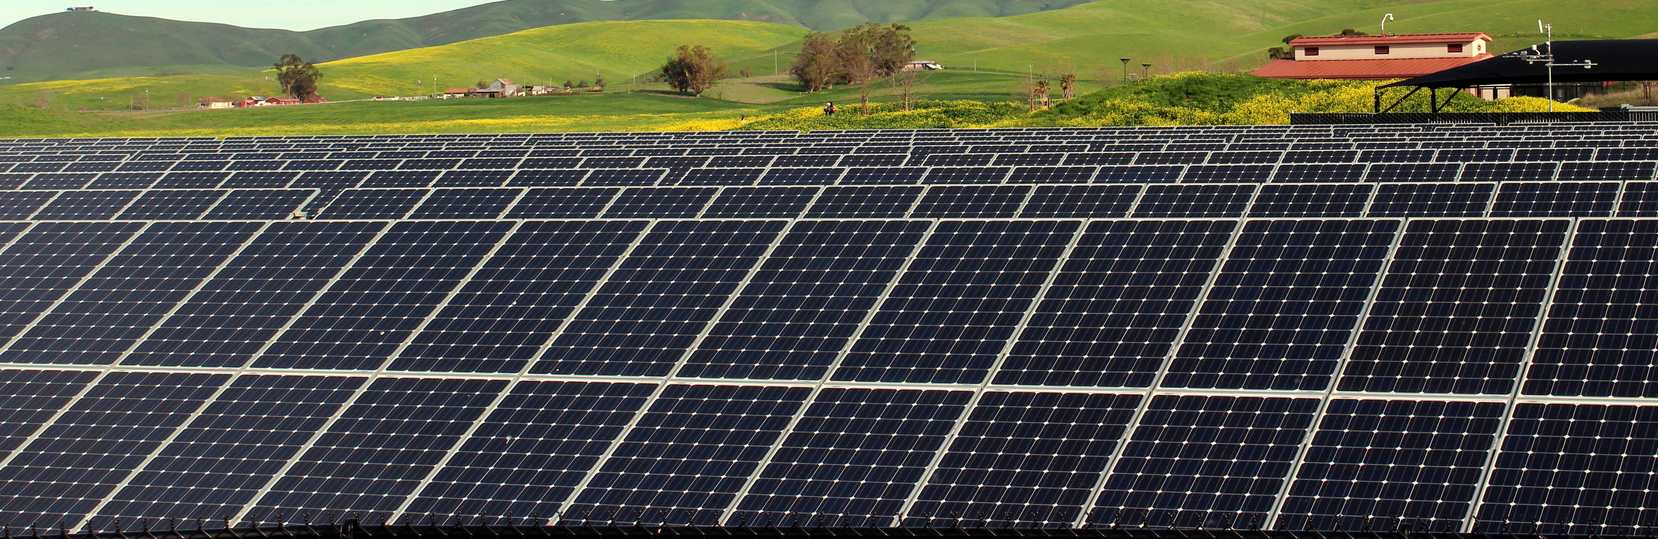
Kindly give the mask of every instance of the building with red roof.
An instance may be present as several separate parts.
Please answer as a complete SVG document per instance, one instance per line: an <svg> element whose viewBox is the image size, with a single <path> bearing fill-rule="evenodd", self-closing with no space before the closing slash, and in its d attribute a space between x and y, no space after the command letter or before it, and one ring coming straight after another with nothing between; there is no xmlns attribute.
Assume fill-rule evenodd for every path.
<svg viewBox="0 0 1658 539"><path fill-rule="evenodd" d="M1293 49L1293 59L1277 60L1251 73L1266 78L1301 79L1389 80L1415 77L1473 63L1493 57L1488 50L1492 37L1483 33L1446 33L1362 36L1301 37L1288 42Z"/></svg>

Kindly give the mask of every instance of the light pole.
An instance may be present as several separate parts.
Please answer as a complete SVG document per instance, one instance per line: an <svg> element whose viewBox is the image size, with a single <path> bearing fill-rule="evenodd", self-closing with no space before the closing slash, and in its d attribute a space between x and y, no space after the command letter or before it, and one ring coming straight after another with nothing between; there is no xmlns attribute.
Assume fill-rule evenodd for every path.
<svg viewBox="0 0 1658 539"><path fill-rule="evenodd" d="M1152 65L1149 63L1142 63L1143 73L1142 79L1149 78L1149 67Z"/></svg>
<svg viewBox="0 0 1658 539"><path fill-rule="evenodd" d="M1120 59L1123 66L1123 70L1122 83L1125 84L1128 82L1128 65L1132 58L1124 57Z"/></svg>
<svg viewBox="0 0 1658 539"><path fill-rule="evenodd" d="M1552 24L1545 24L1540 20L1538 21L1540 33L1544 33L1546 37L1546 46L1548 50L1546 53L1539 51L1535 45L1531 47L1531 54L1526 54L1522 51L1521 57L1524 61L1534 64L1540 62L1544 63L1547 74L1546 85L1547 97L1549 101L1549 112L1554 112L1555 93L1553 86L1553 67L1581 67L1589 69L1598 64L1587 59L1564 63L1557 63L1552 48Z"/></svg>

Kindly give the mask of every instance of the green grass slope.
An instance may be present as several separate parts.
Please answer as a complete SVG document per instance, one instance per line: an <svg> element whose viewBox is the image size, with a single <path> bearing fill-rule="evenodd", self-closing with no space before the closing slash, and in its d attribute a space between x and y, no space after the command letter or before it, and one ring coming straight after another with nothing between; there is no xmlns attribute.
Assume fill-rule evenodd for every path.
<svg viewBox="0 0 1658 539"><path fill-rule="evenodd" d="M608 2L591 0L507 0L440 13L403 19L373 20L303 32L249 28L92 12L63 12L27 19L0 30L0 66L12 68L4 74L19 82L89 77L89 73L105 74L120 69L158 68L147 73L166 72L161 66L208 65L263 67L289 51L318 62L467 41L548 26L597 21L628 21L674 19L713 19L770 22L826 30L848 27L868 21L893 22L956 16L1006 16L1069 7L1089 0L633 0Z"/></svg>

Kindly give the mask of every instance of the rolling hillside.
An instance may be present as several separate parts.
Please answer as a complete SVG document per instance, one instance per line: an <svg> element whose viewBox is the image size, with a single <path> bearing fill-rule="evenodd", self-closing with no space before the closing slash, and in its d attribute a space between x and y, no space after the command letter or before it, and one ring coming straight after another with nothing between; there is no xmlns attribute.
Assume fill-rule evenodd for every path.
<svg viewBox="0 0 1658 539"><path fill-rule="evenodd" d="M24 20L0 30L0 64L16 82L180 72L200 72L213 66L263 67L290 51L317 62L454 43L548 26L595 21L627 21L677 19L710 19L760 21L824 30L843 28L869 21L895 22L952 17L1000 17L1069 7L1089 0L629 0L621 3L586 0L507 0L425 16L392 20L374 20L303 32L249 28L102 13L62 12Z"/></svg>

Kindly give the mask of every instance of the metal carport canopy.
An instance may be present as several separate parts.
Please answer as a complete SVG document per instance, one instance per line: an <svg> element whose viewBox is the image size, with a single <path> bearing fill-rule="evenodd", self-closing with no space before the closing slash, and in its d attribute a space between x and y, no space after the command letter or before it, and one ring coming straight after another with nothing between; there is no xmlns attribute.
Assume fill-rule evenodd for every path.
<svg viewBox="0 0 1658 539"><path fill-rule="evenodd" d="M1658 39L1633 39L1629 40L1591 40L1554 42L1552 46L1556 64L1588 60L1596 64L1591 68L1561 66L1554 68L1553 79L1555 83L1637 81L1658 80ZM1381 87L1469 88L1473 87L1515 84L1542 84L1548 82L1548 69L1543 62L1531 63L1521 57L1521 52L1530 53L1528 48L1467 65L1389 84ZM1549 45L1537 45L1540 51L1547 53Z"/></svg>

